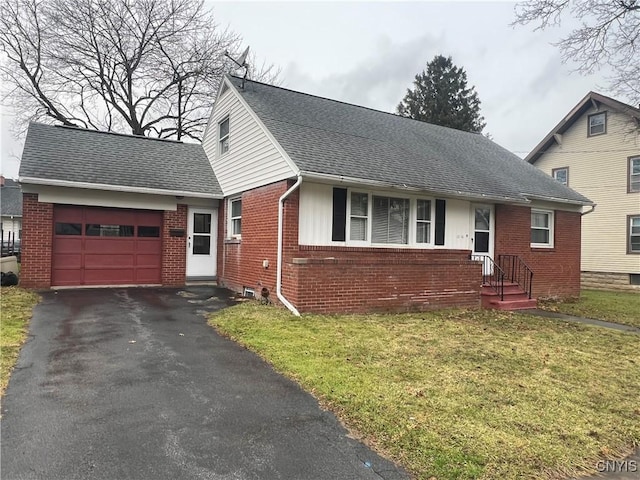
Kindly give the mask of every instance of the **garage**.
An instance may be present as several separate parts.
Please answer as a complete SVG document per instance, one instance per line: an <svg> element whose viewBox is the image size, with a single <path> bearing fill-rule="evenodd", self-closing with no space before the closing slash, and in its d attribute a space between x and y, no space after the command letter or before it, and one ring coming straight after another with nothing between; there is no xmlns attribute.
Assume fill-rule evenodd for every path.
<svg viewBox="0 0 640 480"><path fill-rule="evenodd" d="M162 212L158 211L64 205L53 205L53 235L51 285L57 286L161 284L162 253Z"/></svg>

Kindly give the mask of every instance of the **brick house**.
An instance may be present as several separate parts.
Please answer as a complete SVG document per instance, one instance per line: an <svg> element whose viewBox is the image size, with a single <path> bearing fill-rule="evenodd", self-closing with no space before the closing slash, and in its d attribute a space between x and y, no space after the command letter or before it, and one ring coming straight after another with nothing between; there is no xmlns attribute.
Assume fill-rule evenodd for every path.
<svg viewBox="0 0 640 480"><path fill-rule="evenodd" d="M216 279L219 284L247 295L260 295L263 289L294 312L335 312L419 310L455 305L524 308L535 304L535 296L580 294L580 229L582 208L592 202L481 135L436 126L353 105L227 76L221 86L201 146L61 127L30 125L20 174L25 196L23 285L33 287L110 284L181 284L191 279Z"/></svg>
<svg viewBox="0 0 640 480"><path fill-rule="evenodd" d="M597 204L595 210L584 218L582 225L582 248L581 265L583 286L590 288L640 290L640 109L595 92L589 92L545 137L525 159L560 182L586 195Z"/></svg>

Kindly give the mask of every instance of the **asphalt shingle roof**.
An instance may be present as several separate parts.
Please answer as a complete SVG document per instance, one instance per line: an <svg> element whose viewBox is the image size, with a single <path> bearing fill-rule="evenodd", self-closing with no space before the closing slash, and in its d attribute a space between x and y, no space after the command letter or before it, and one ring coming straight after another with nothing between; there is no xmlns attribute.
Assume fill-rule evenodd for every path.
<svg viewBox="0 0 640 480"><path fill-rule="evenodd" d="M222 196L222 191L201 145L68 127L54 126L37 123L30 123L22 156L19 176L43 179L173 191Z"/></svg>
<svg viewBox="0 0 640 480"><path fill-rule="evenodd" d="M392 183L438 193L521 201L536 198L556 199L581 204L591 203L588 199L557 181L482 135L434 125L379 111L247 80L243 89L239 78L231 77L232 81L243 98L254 111L302 172L333 175Z"/></svg>
<svg viewBox="0 0 640 480"><path fill-rule="evenodd" d="M5 186L0 187L0 211L2 216L22 216L22 195L20 187L17 183L7 179L5 182Z"/></svg>

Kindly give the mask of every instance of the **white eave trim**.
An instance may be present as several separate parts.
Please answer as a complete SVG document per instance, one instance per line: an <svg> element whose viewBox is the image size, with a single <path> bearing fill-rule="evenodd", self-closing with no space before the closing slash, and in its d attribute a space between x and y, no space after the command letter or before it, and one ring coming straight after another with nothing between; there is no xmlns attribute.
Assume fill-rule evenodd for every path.
<svg viewBox="0 0 640 480"><path fill-rule="evenodd" d="M432 195L440 195L446 197L477 201L493 201L503 203L529 205L531 202L525 198L520 198L473 194L460 191L431 190L423 188L415 187L389 182L337 175L301 171L301 175L306 179L320 181L324 183L341 183L358 186L359 185L415 192L423 192Z"/></svg>
<svg viewBox="0 0 640 480"><path fill-rule="evenodd" d="M214 199L222 199L223 195L195 192L176 190L170 190L142 187L125 186L106 184L68 181L64 180L45 179L33 177L19 177L19 183L38 185L51 186L97 190L134 193L157 195L201 198Z"/></svg>

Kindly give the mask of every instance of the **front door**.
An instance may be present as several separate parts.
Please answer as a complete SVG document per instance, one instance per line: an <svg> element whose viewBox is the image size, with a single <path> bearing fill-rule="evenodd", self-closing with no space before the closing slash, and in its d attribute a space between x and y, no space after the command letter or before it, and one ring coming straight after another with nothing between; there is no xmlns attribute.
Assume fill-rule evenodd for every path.
<svg viewBox="0 0 640 480"><path fill-rule="evenodd" d="M197 278L204 279L216 277L217 225L217 209L212 209L189 207L188 212L187 264L186 267L186 276L193 279Z"/></svg>
<svg viewBox="0 0 640 480"><path fill-rule="evenodd" d="M472 254L475 256L488 256L493 258L494 243L493 232L494 227L493 210L492 206L488 205L472 205L471 219L472 223ZM484 267L484 275L488 275L492 273L492 266L490 261L485 258Z"/></svg>

